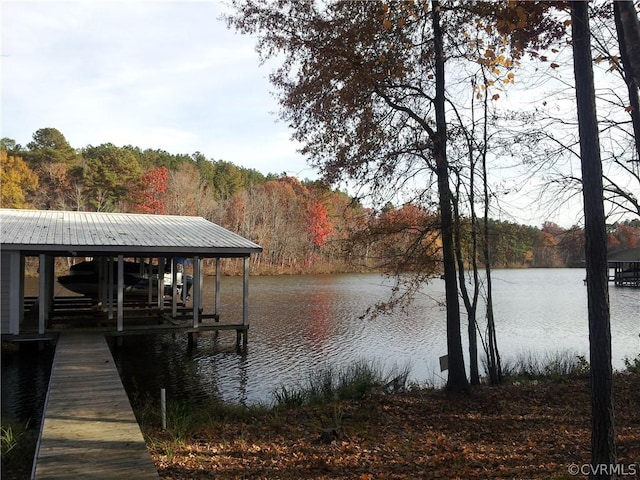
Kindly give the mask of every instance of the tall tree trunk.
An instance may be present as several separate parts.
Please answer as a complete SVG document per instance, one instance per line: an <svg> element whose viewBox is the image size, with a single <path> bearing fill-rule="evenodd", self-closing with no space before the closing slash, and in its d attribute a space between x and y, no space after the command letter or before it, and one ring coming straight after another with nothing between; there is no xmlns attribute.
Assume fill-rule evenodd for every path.
<svg viewBox="0 0 640 480"><path fill-rule="evenodd" d="M478 333L477 308L480 284L478 262L478 225L475 207L475 186L476 168L474 140L475 130L475 112L474 101L475 95L471 95L471 132L463 130L466 139L469 161L469 198L471 249L469 254L472 274L472 296L467 287L467 276L464 263L465 255L462 250L462 231L463 227L459 209L461 194L461 175L457 174L456 185L456 195L453 204L455 231L454 240L458 271L458 281L460 292L467 314L468 323L467 332L469 347L469 378L471 385L480 385L480 379L478 357Z"/></svg>
<svg viewBox="0 0 640 480"><path fill-rule="evenodd" d="M487 346L486 348L488 371L491 384L498 384L502 382L502 374L501 363L498 349L493 308L492 277L491 275L492 271L489 247L489 227L488 223L489 205L488 184L486 164L486 155L483 155L482 164L484 188L484 201L485 205L484 210L483 231L484 235L483 248L483 253L485 269L487 293L486 304L487 338Z"/></svg>
<svg viewBox="0 0 640 480"><path fill-rule="evenodd" d="M590 478L611 478L598 465L615 465L616 459L613 414L612 387L611 344L606 243L606 230L603 200L603 188L598 126L596 112L588 11L588 2L574 1L572 5L572 31L575 79L581 156L586 245L585 249L588 302L591 378L592 426L592 464L597 474L592 474Z"/></svg>
<svg viewBox="0 0 640 480"><path fill-rule="evenodd" d="M629 71L624 70L626 74L633 77L636 86L640 86L640 48L640 23L638 19L635 7L634 2L630 0L619 0L614 2L614 9L618 12L616 20L620 24L620 28L616 25L617 32L620 39L621 32L625 49L631 60L629 67Z"/></svg>
<svg viewBox="0 0 640 480"><path fill-rule="evenodd" d="M446 150L445 78L445 62L443 42L443 34L440 22L440 2L436 0L432 2L432 17L434 37L436 95L434 101L436 121L436 136L433 149L436 163L436 169L439 197L444 270L447 325L448 379L446 387L447 391L462 391L468 389L468 382L466 374L461 337L460 309L456 273L456 263L454 250L453 231L454 225L453 221L452 208L453 197L449 183L449 168Z"/></svg>
<svg viewBox="0 0 640 480"><path fill-rule="evenodd" d="M636 161L640 161L640 103L638 91L639 85L637 85L634 79L632 62L630 56L621 17L622 15L621 9L623 10L629 6L620 4L630 4L633 14L635 14L632 2L618 0L613 2L614 8L614 17L620 52L620 56L624 70L624 78L627 88L631 110L630 112L634 134L636 154ZM639 65L635 68L640 68L640 62L637 56L636 61ZM640 55L640 50L635 54Z"/></svg>
<svg viewBox="0 0 640 480"><path fill-rule="evenodd" d="M453 209L455 229L454 241L455 247L455 253L458 269L458 282L461 296L467 312L468 324L469 357L470 363L470 385L480 385L480 380L478 362L477 315L477 303L479 287L477 256L477 242L476 219L474 203L474 172L473 159L470 158L471 171L470 176L470 197L469 201L471 213L471 234L472 242L470 255L473 278L473 295L470 297L466 282L466 276L464 264L465 255L462 250L462 223L459 211L460 185L459 178L456 187L456 200L453 204ZM472 158L472 147L469 143L469 153Z"/></svg>
<svg viewBox="0 0 640 480"><path fill-rule="evenodd" d="M472 215L472 232L474 246L473 249L474 250L472 263L473 277L473 299L468 304L468 327L467 331L469 343L470 369L470 381L472 385L480 385L480 377L478 361L478 342L477 333L478 329L477 316L477 306L479 286L478 269L476 249L476 226L475 215ZM460 281L464 284L464 276Z"/></svg>
<svg viewBox="0 0 640 480"><path fill-rule="evenodd" d="M492 273L492 269L489 246L489 206L490 202L489 187L487 168L487 144L488 138L487 129L488 107L488 94L485 90L484 107L483 146L481 158L481 162L483 186L484 207L483 230L483 257L485 268L487 294L486 301L487 345L486 349L488 370L490 381L494 385L502 383L502 375L501 362L498 349L493 306ZM488 83L486 77L484 77L485 84Z"/></svg>

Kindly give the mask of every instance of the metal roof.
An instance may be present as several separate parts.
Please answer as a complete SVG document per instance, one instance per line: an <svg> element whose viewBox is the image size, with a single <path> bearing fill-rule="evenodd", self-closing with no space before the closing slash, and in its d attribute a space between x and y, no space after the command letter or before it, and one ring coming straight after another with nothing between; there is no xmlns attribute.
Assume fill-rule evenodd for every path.
<svg viewBox="0 0 640 480"><path fill-rule="evenodd" d="M635 248L627 249L609 253L608 256L608 262L640 262L640 246Z"/></svg>
<svg viewBox="0 0 640 480"><path fill-rule="evenodd" d="M23 251L30 254L56 252L64 255L87 254L162 255L171 256L188 254L214 257L246 256L263 251L261 247L247 239L201 217L118 213L0 209L0 243L2 249Z"/></svg>

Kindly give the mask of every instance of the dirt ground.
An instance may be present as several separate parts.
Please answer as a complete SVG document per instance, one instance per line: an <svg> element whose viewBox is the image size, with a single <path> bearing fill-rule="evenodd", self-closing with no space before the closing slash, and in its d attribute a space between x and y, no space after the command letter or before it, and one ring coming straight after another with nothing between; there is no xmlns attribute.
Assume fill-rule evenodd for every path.
<svg viewBox="0 0 640 480"><path fill-rule="evenodd" d="M327 405L280 408L258 412L250 417L208 423L180 437L156 430L146 430L150 448L162 479L501 479L563 479L586 478L589 471L590 451L590 399L588 379L530 382L493 387L483 386L475 388L468 394L453 395L430 389L398 394L374 394L362 400L337 402ZM616 374L614 384L616 429L618 452L617 468L622 478L640 478L640 374Z"/></svg>

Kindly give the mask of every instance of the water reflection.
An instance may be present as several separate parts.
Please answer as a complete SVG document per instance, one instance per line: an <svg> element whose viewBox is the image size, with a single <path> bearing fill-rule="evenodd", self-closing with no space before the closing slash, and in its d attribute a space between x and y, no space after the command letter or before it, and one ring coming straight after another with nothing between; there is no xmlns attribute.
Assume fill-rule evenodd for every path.
<svg viewBox="0 0 640 480"><path fill-rule="evenodd" d="M437 279L423 288L407 312L363 320L359 317L373 304L388 297L391 285L379 275L349 275L252 277L250 284L250 326L248 348L242 354L235 350L235 332L205 333L191 349L186 334L170 334L158 336L123 337L121 348L111 347L128 392L134 400L148 397L159 398L160 388L166 388L169 398L199 401L213 395L224 400L249 403L271 401L273 390L281 385L293 385L304 380L310 371L322 365L345 365L360 359L376 361L388 365L411 365L411 381L437 383L443 381L439 369L438 357L446 353L445 311L441 305L444 294L443 282ZM530 352L541 354L569 349L579 355L588 355L588 334L584 272L580 270L499 270L494 272L494 294L498 341L503 359ZM624 357L634 358L640 351L640 289L612 288L610 290L614 369L624 368ZM223 320L241 319L242 282L240 278L223 278L220 314ZM6 399L18 398L36 382L46 390L46 382L18 370L6 375L3 357L3 411ZM206 278L204 300L208 309L213 309L213 278ZM5 386L5 380L11 384L21 382L12 378L23 375L28 379L22 387ZM463 342L466 350L466 322L463 314ZM483 305L478 308L478 319L484 317Z"/></svg>
<svg viewBox="0 0 640 480"><path fill-rule="evenodd" d="M146 360L138 363L122 352L118 354L125 378L138 378L136 388L149 392L159 391L160 383L172 384L173 395L184 399L215 395L226 400L245 402L270 401L272 392L279 385L293 385L305 379L309 372L321 365L344 365L363 358L385 364L412 365L411 380L439 384L443 379L439 371L438 357L446 352L445 310L441 307L443 284L439 279L425 286L407 312L363 320L359 318L372 303L388 298L390 284L377 275L328 275L297 277L258 277L251 280L249 346L245 353L237 354L233 346L234 336L227 332L202 335L194 351L186 354L186 340L182 338L152 337L143 341L159 345L164 354L155 358L153 364L168 363L159 373L163 380L146 381L143 388L140 378L150 379L155 375ZM495 272L494 294L499 343L503 359L530 352L543 354L568 349L579 355L588 354L588 332L586 310L586 290L582 282L583 272L579 270L500 270ZM633 357L640 351L639 327L640 290L611 288L611 301L614 368L623 368L624 356ZM222 317L240 315L240 279L227 278L223 280ZM135 348L142 339L130 338ZM484 307L479 307L479 318L483 317ZM465 321L461 331L466 332Z"/></svg>
<svg viewBox="0 0 640 480"><path fill-rule="evenodd" d="M54 352L54 345L48 342L44 343L41 350L37 342L33 342L20 345L8 345L3 347L2 352L1 402L3 422L18 423L35 429L40 425L43 407L48 387L51 368Z"/></svg>

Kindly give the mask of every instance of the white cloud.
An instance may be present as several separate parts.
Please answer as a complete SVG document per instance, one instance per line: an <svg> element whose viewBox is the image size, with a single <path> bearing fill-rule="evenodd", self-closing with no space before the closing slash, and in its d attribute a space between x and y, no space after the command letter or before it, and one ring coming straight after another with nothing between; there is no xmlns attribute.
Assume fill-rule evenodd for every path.
<svg viewBox="0 0 640 480"><path fill-rule="evenodd" d="M74 148L105 143L163 149L172 153L189 154L199 151L209 158L225 160L264 172L301 171L313 176L289 139L290 133L272 112L278 110L267 79L269 68L260 67L253 39L229 31L219 17L225 6L217 2L176 2L135 0L102 2L12 1L2 3L2 135L25 145L36 130L46 127L58 128Z"/></svg>

